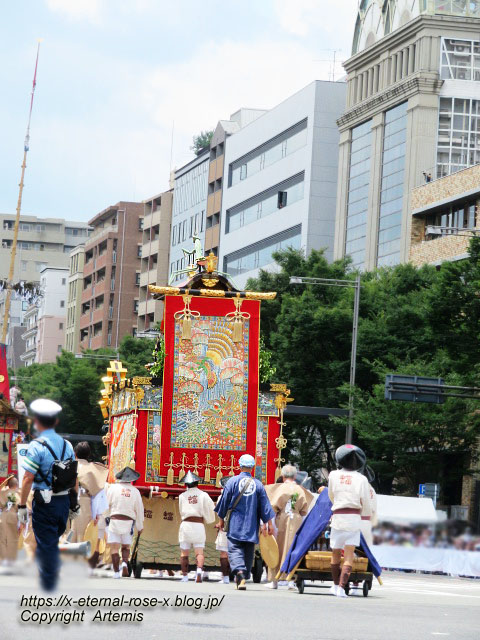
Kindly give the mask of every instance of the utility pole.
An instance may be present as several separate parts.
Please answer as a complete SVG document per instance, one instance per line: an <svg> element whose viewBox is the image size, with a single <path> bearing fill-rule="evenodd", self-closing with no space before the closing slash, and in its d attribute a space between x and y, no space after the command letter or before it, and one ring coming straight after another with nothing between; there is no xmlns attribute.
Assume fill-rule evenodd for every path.
<svg viewBox="0 0 480 640"><path fill-rule="evenodd" d="M5 309L2 334L2 343L6 343L13 285L15 261L19 227L21 210L27 154L29 150L30 132L30 128L33 105L34 96L36 85L36 78L39 58L40 40L37 46L37 51L35 67L32 88L28 122L24 144L24 148L23 161L21 167L21 177L19 185L19 191L16 212L16 216L14 228L14 235L12 245L5 303Z"/></svg>

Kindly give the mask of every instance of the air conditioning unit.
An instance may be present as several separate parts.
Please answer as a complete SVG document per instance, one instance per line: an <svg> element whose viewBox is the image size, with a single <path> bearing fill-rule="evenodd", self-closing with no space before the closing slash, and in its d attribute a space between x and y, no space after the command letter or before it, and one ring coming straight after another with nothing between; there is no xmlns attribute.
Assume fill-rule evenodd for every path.
<svg viewBox="0 0 480 640"><path fill-rule="evenodd" d="M429 225L429 226L426 227L426 235L442 235L442 231L441 227Z"/></svg>

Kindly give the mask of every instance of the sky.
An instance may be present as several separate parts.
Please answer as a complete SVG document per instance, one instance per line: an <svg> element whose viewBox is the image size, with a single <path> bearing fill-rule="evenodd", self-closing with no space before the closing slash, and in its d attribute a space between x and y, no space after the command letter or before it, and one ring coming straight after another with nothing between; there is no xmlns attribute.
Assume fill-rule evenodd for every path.
<svg viewBox="0 0 480 640"><path fill-rule="evenodd" d="M337 50L336 79L343 76L341 61L349 58L358 0L162 0L1 0L2 16L0 27L0 213L15 212L37 43L42 38L22 209L23 214L87 221L104 208L121 200L141 201L168 189L170 172L192 159L192 136L201 131L214 128L219 119L226 119L241 107L269 109L314 80L332 79L333 50Z"/></svg>

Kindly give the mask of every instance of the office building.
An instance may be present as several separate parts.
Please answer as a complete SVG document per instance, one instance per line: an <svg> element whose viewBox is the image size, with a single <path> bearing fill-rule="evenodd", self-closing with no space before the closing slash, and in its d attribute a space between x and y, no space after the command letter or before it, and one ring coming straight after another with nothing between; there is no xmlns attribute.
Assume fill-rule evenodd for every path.
<svg viewBox="0 0 480 640"><path fill-rule="evenodd" d="M150 284L164 285L168 284L169 270L169 252L173 197L173 191L171 190L143 201L144 213L142 244L141 249L141 265L138 308L138 331L144 332L154 328L163 319L163 302L155 300L149 295L148 288Z"/></svg>
<svg viewBox="0 0 480 640"><path fill-rule="evenodd" d="M409 207L410 192L429 178L442 177L478 163L480 158L480 3L452 0L361 0L355 31L352 56L344 65L347 72L347 102L345 111L339 119L340 147L335 248L334 257L351 256L354 267L368 270L409 260L412 222Z"/></svg>
<svg viewBox="0 0 480 640"><path fill-rule="evenodd" d="M83 287L83 273L85 257L85 245L80 245L71 250L69 257L69 269L67 295L67 303L64 347L66 351L77 354L78 350L80 329L79 324L81 313L81 303Z"/></svg>
<svg viewBox="0 0 480 640"><path fill-rule="evenodd" d="M174 276L175 272L187 268L189 261L183 250L191 252L193 248L193 237L195 233L200 238L203 248L205 241L205 223L207 200L208 171L210 154L208 146L200 152L193 160L174 172L173 201L170 242L170 255L169 280L178 281L185 278L186 274Z"/></svg>
<svg viewBox="0 0 480 640"><path fill-rule="evenodd" d="M273 268L272 252L287 247L302 248L307 254L313 249L324 249L326 257L331 260L333 255L338 147L339 137L336 121L345 107L346 83L315 81L269 111L252 120L227 139L225 157L225 181L222 199L220 249L220 268L231 275L238 287L243 287L249 277L256 276L260 268Z"/></svg>
<svg viewBox="0 0 480 640"><path fill-rule="evenodd" d="M80 334L79 349L97 349L105 347L117 347L124 335L135 335L137 330L137 314L140 279L142 236L144 208L143 203L127 202L122 201L105 209L88 222L93 228L90 238L85 245L85 260L83 272L83 289L81 299L81 314L79 322Z"/></svg>
<svg viewBox="0 0 480 640"><path fill-rule="evenodd" d="M57 356L61 354L64 342L68 269L60 268L45 267L40 273L40 282L41 296L35 304L30 305L25 313L25 325L22 337L24 341L24 352L19 357L26 367L34 363L42 364L55 361Z"/></svg>

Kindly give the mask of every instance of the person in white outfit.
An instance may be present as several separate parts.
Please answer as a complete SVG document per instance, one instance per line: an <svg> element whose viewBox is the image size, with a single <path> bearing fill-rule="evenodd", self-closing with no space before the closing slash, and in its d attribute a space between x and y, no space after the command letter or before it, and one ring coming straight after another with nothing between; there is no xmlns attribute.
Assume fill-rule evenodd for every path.
<svg viewBox="0 0 480 640"><path fill-rule="evenodd" d="M115 475L117 482L107 486L107 497L110 516L108 528L107 541L110 546L112 563L114 571L114 578L128 577L128 563L133 535L134 526L136 526L138 534L142 533L144 521L144 508L140 492L132 483L140 477L139 473L129 467L126 467ZM120 568L120 548L122 556L122 563Z"/></svg>
<svg viewBox="0 0 480 640"><path fill-rule="evenodd" d="M179 513L182 521L179 530L179 541L181 553L181 560L182 582L188 582L189 554L192 545L195 552L197 565L196 576L196 582L201 583L203 578L204 556L204 550L206 538L205 524L209 524L215 521L214 504L208 493L197 488L200 478L189 470L182 481L188 487L179 497Z"/></svg>
<svg viewBox="0 0 480 640"><path fill-rule="evenodd" d="M363 535L368 546L371 547L373 544L373 538L372 529L378 524L377 511L377 500L376 493L371 483L374 481L374 473L368 466L362 471L369 483L370 507L371 511L371 515L365 515L362 511L361 518L361 532Z"/></svg>
<svg viewBox="0 0 480 640"><path fill-rule="evenodd" d="M371 516L370 488L367 478L358 471L366 465L366 455L360 448L350 444L346 444L338 448L335 455L338 469L329 474L328 490L330 499L332 503L332 515L330 544L332 551L331 568L334 585L330 590L331 594L340 597L346 597L345 587L348 582L353 563L355 547L360 545L361 516ZM344 550L344 559L343 568L340 567L342 550Z"/></svg>

